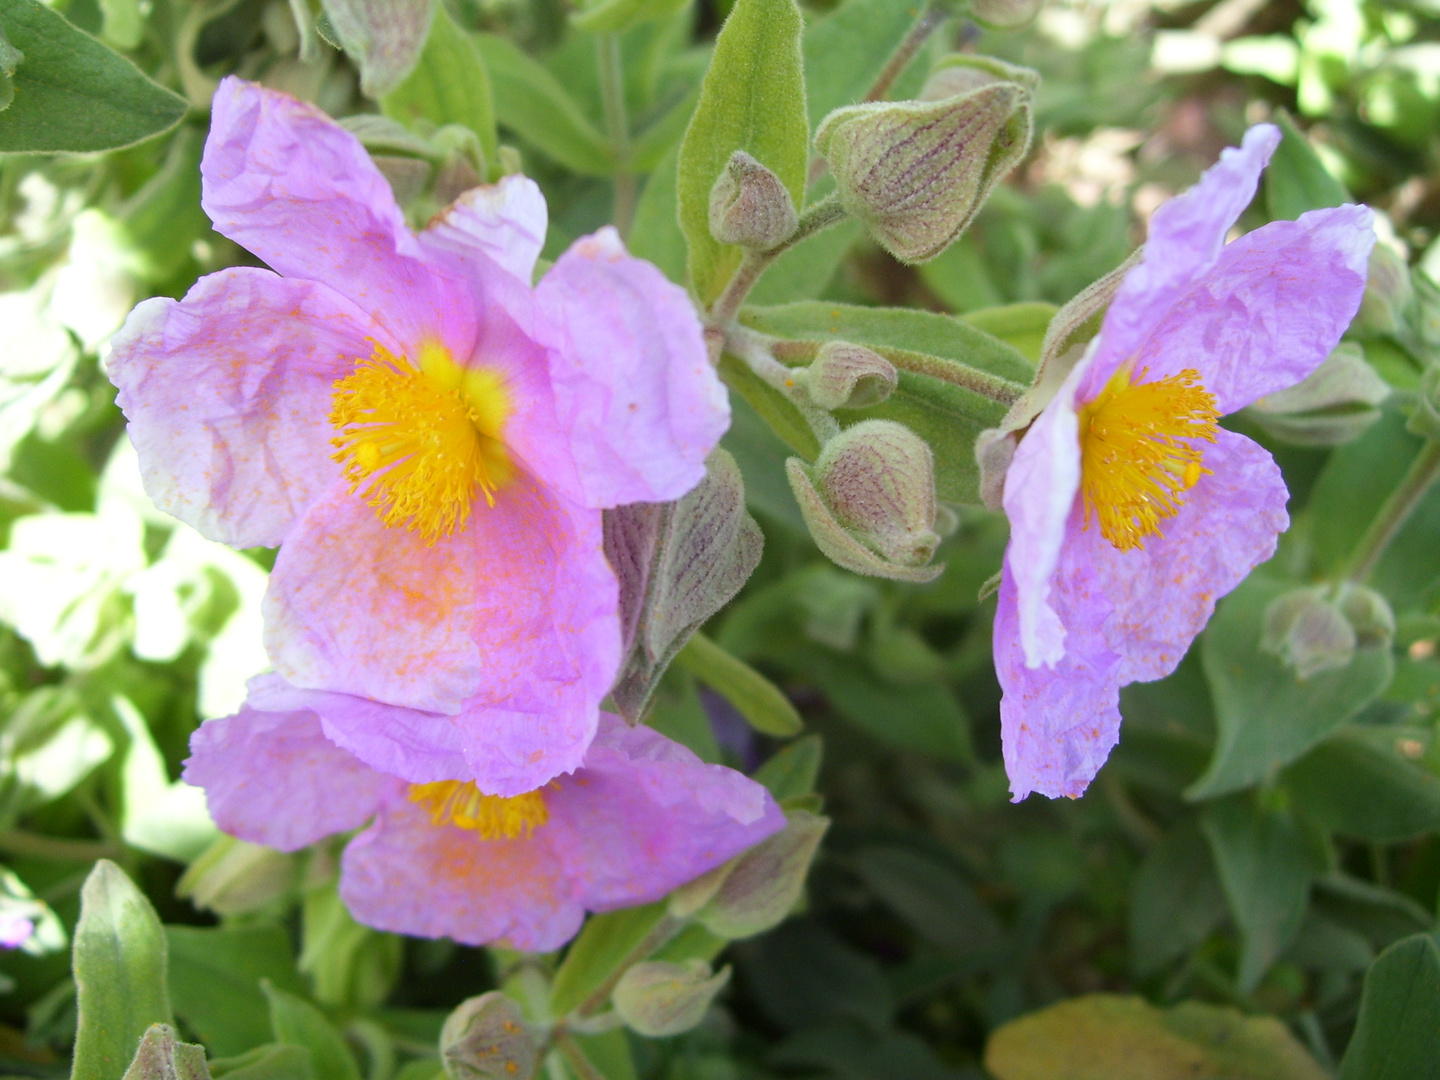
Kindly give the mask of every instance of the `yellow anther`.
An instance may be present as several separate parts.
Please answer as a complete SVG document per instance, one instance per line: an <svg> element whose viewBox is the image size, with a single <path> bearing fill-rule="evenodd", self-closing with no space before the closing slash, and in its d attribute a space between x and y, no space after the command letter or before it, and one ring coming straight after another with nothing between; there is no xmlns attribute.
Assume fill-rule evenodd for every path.
<svg viewBox="0 0 1440 1080"><path fill-rule="evenodd" d="M548 810L540 789L511 798L482 794L472 782L444 781L424 784L411 784L407 798L428 810L434 825L451 825L476 832L485 840L525 838L548 821Z"/></svg>

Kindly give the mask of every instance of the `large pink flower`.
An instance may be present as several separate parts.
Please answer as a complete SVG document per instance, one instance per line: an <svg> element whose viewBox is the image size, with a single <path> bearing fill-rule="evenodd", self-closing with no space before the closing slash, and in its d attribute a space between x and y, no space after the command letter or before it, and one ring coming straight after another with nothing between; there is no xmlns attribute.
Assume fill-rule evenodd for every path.
<svg viewBox="0 0 1440 1080"><path fill-rule="evenodd" d="M587 911L606 911L650 902L780 830L785 817L764 787L729 769L704 763L688 750L643 727L632 728L607 712L580 768L529 793L507 799L482 794L469 782L413 783L371 768L325 737L320 718L358 709L357 723L371 723L404 711L336 693L298 690L273 673L252 679L248 701L237 715L204 723L192 737L184 780L205 788L210 812L221 828L243 839L289 851L371 822L347 847L342 858L340 893L357 920L380 929L478 944L499 941L532 953L553 950L575 935Z"/></svg>
<svg viewBox="0 0 1440 1080"><path fill-rule="evenodd" d="M580 240L530 289L546 226L545 202L533 181L517 176L466 193L417 235L408 230L386 182L355 138L315 109L280 93L230 77L219 86L202 166L204 207L217 228L273 268L233 268L201 279L181 302L158 298L139 305L116 337L110 367L149 492L157 504L211 538L241 547L281 545L266 601L266 644L276 669L294 686L345 693L410 709L410 727L374 723L362 709L327 719L327 736L375 768L420 783L471 775L488 793L512 796L579 766L619 663L617 585L602 552L601 510L618 504L677 499L701 479L705 457L728 425L728 400L707 359L697 318L684 292L625 251L613 229Z"/></svg>
<svg viewBox="0 0 1440 1080"><path fill-rule="evenodd" d="M1314 211L1295 221L1275 221L1226 245L1226 235L1250 201L1280 133L1264 124L1248 131L1241 148L1227 150L1196 186L1156 211L1142 262L1127 273L1090 348L1020 442L1006 475L1003 502L1011 526L994 629L995 662L1004 693L1001 707L1004 756L1015 800L1035 790L1052 797L1081 795L1118 739L1120 686L1163 677L1174 669L1223 596L1274 551L1277 535L1288 526L1286 488L1272 458L1253 441L1218 426L1215 419L1307 377L1333 349L1359 306L1373 237L1370 211L1361 205Z"/></svg>

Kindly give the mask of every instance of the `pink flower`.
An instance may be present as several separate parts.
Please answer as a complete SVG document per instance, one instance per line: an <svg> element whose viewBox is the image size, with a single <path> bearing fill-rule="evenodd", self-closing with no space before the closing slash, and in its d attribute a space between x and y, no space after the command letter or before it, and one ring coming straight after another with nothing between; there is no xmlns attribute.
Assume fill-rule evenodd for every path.
<svg viewBox="0 0 1440 1080"><path fill-rule="evenodd" d="M236 267L201 279L181 302L156 298L139 305L115 339L110 368L152 499L208 537L240 547L281 545L266 601L266 644L276 670L295 686L345 693L409 709L413 726L393 729L357 709L326 720L326 735L374 768L420 783L470 776L492 795L524 793L580 765L619 663L616 580L602 553L601 510L618 504L676 499L700 481L706 456L728 425L728 400L707 358L697 318L686 295L649 264L629 256L611 228L578 241L530 288L547 223L543 198L533 181L517 176L466 193L417 235L407 229L389 187L355 138L315 109L280 93L229 77L218 89L202 167L204 207L217 228L273 268Z"/></svg>
<svg viewBox="0 0 1440 1080"><path fill-rule="evenodd" d="M468 781L412 784L365 764L324 736L321 718L356 709L360 724L399 718L406 711L335 693L298 690L273 673L251 680L248 702L236 716L206 722L194 733L183 779L206 789L209 810L221 828L247 841L293 851L330 834L369 825L347 846L342 859L340 894L357 920L380 929L478 944L499 941L528 952L552 951L576 933L587 911L604 911L651 902L783 828L784 816L765 788L731 769L703 763L692 752L643 727L631 728L607 712L579 770L512 799L484 795Z"/></svg>
<svg viewBox="0 0 1440 1080"><path fill-rule="evenodd" d="M1361 205L1314 211L1293 222L1277 220L1226 245L1225 236L1249 202L1280 133L1264 124L1249 130L1240 149L1228 149L1195 187L1158 210L1142 262L1128 272L1088 350L1022 439L1006 475L1003 502L1011 526L994 629L995 662L1004 694L1001 707L1004 757L1016 801L1035 790L1052 797L1081 795L1119 737L1119 687L1171 673L1222 597L1271 554L1288 521L1283 477L1267 452L1248 439L1218 426L1215 419L1307 377L1333 349L1359 306L1372 242L1371 212Z"/></svg>

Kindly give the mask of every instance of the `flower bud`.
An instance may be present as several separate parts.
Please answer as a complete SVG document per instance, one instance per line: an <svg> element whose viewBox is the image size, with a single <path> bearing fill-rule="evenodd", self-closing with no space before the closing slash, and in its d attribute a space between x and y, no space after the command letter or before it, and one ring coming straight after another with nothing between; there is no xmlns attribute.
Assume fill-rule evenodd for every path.
<svg viewBox="0 0 1440 1080"><path fill-rule="evenodd" d="M709 965L702 960L695 959L683 964L655 961L641 962L627 969L618 981L612 994L612 1001L617 1012L626 1025L639 1034L649 1037L671 1036L687 1031L699 1024L717 994L729 981L731 969L727 966L713 976Z"/></svg>
<svg viewBox="0 0 1440 1080"><path fill-rule="evenodd" d="M531 1080L539 1059L535 1041L525 1028L519 1006L500 991L492 991L463 1001L447 1018L442 1028L439 1043L445 1073L452 1080Z"/></svg>
<svg viewBox="0 0 1440 1080"><path fill-rule="evenodd" d="M1388 647L1396 632L1396 620L1390 605L1383 595L1365 586L1349 582L1338 585L1334 602L1355 631L1358 645L1362 647L1373 646Z"/></svg>
<svg viewBox="0 0 1440 1080"><path fill-rule="evenodd" d="M873 102L834 110L822 123L815 137L816 148L827 159L845 210L865 223L876 240L902 262L915 263L932 259L952 243L967 226L995 185L1026 153L1032 129L1030 91L1018 82L997 82L942 101Z"/></svg>
<svg viewBox="0 0 1440 1080"><path fill-rule="evenodd" d="M911 581L931 581L943 568L927 565L939 543L933 455L927 443L904 426L890 420L867 420L846 429L825 445L813 466L807 467L794 457L787 462L787 476L816 544L834 563L858 573Z"/></svg>
<svg viewBox="0 0 1440 1080"><path fill-rule="evenodd" d="M797 228L797 213L789 191L775 174L746 152L736 150L710 192L709 221L712 234L718 242L763 250L771 249L789 239Z"/></svg>
<svg viewBox="0 0 1440 1080"><path fill-rule="evenodd" d="M712 933L728 939L746 938L774 927L788 915L798 901L811 864L829 824L829 819L805 810L791 810L784 829L743 854L672 894L671 913L679 917L692 912L697 920Z"/></svg>
<svg viewBox="0 0 1440 1080"><path fill-rule="evenodd" d="M1387 243L1376 243L1370 256L1367 283L1360 307L1350 330L1360 336L1398 335L1405 332L1408 312L1414 305L1415 293L1409 269L1404 259Z"/></svg>
<svg viewBox="0 0 1440 1080"><path fill-rule="evenodd" d="M194 905L222 916L242 915L256 911L283 896L294 883L295 863L292 855L222 835L205 850L188 868L176 886L177 895L191 900Z"/></svg>
<svg viewBox="0 0 1440 1080"><path fill-rule="evenodd" d="M1360 346L1351 342L1342 342L1312 374L1296 385L1258 399L1250 405L1250 417L1270 434L1281 440L1302 446L1336 446L1355 438L1381 415L1377 406L1390 396L1391 387L1368 363Z"/></svg>
<svg viewBox="0 0 1440 1080"><path fill-rule="evenodd" d="M894 366L882 356L870 349L844 342L826 342L820 346L816 358L806 371L806 385L810 398L823 409L862 408L877 404L888 398L897 385L898 375Z"/></svg>
<svg viewBox="0 0 1440 1080"><path fill-rule="evenodd" d="M939 101L966 94L981 87L1000 82L1015 83L1025 87L1033 94L1038 90L1041 75L1032 69L1010 64L994 58L965 53L955 53L947 56L936 65L919 94L919 101Z"/></svg>
<svg viewBox="0 0 1440 1080"><path fill-rule="evenodd" d="M140 1040L135 1056L123 1075L123 1080L211 1080L204 1047L179 1041L174 1030L169 1025L156 1023L150 1026Z"/></svg>
<svg viewBox="0 0 1440 1080"><path fill-rule="evenodd" d="M971 0L970 15L975 21L988 28L998 30L1014 30L1022 28L1035 19L1042 5L1042 0Z"/></svg>
<svg viewBox="0 0 1440 1080"><path fill-rule="evenodd" d="M1358 642L1355 630L1340 610L1326 599L1327 587L1312 587L1292 591L1271 602L1265 612L1261 641L1261 649L1278 657L1302 681L1320 673L1349 665Z"/></svg>

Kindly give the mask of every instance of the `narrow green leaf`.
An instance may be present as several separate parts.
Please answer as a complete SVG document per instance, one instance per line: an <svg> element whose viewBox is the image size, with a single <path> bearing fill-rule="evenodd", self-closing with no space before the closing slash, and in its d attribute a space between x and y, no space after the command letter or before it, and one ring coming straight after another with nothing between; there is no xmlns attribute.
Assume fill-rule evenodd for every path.
<svg viewBox="0 0 1440 1080"><path fill-rule="evenodd" d="M1282 138L1265 173L1265 195L1268 211L1272 220L1292 220L1309 210L1339 206L1351 200L1342 184L1328 171L1307 139L1296 127L1288 114L1282 110L1277 112L1274 118L1282 133Z"/></svg>
<svg viewBox="0 0 1440 1080"><path fill-rule="evenodd" d="M638 203L631 231L627 241L631 254L655 264L672 282L683 283L686 271L686 241L679 227L676 188L678 148L672 148L648 178Z"/></svg>
<svg viewBox="0 0 1440 1080"><path fill-rule="evenodd" d="M645 938L667 913L664 900L647 905L591 916L569 948L551 986L551 1012L558 1017L566 1016L603 985L616 968Z"/></svg>
<svg viewBox="0 0 1440 1080"><path fill-rule="evenodd" d="M1200 821L1211 850L1232 914L1242 936L1242 954L1237 983L1244 994L1254 989L1276 958L1292 940L1306 912L1312 881L1324 870L1323 855L1313 836L1306 835L1288 814L1258 807L1247 796L1237 796L1206 805Z"/></svg>
<svg viewBox="0 0 1440 1080"><path fill-rule="evenodd" d="M354 1058L341 1035L318 1008L295 995L276 988L267 981L261 985L269 1001L270 1019L276 1041L284 1045L302 1047L308 1051L316 1080L360 1080L360 1073Z"/></svg>
<svg viewBox="0 0 1440 1080"><path fill-rule="evenodd" d="M1148 977L1205 939L1225 919L1226 899L1206 843L1193 818L1187 818L1173 828L1151 851L1131 882L1129 913L1130 954L1137 975Z"/></svg>
<svg viewBox="0 0 1440 1080"><path fill-rule="evenodd" d="M271 1043L256 1047L245 1054L211 1063L212 1076L217 1080L223 1077L227 1080L314 1080L315 1075L309 1051L299 1046L285 1046Z"/></svg>
<svg viewBox="0 0 1440 1080"><path fill-rule="evenodd" d="M223 1057L242 1053L268 1040L271 1034L270 1010L260 984L263 978L286 990L300 992L304 988L295 972L294 959L287 933L276 925L259 925L229 928L166 927L169 950L169 979L174 991L177 1015L215 1054Z"/></svg>
<svg viewBox="0 0 1440 1080"><path fill-rule="evenodd" d="M692 290L707 305L718 296L740 262L740 248L720 244L711 236L708 219L710 190L734 150L745 150L776 174L788 188L798 208L804 204L808 151L808 130L800 42L803 20L794 0L738 0L717 39L714 54L702 84L700 100L680 148L678 179L679 222L689 244L688 268Z"/></svg>
<svg viewBox="0 0 1440 1080"><path fill-rule="evenodd" d="M0 26L0 111L7 109L14 100L14 89L13 76L16 69L24 58L24 54L13 46L6 37L2 26Z"/></svg>
<svg viewBox="0 0 1440 1080"><path fill-rule="evenodd" d="M824 17L814 21L805 32L803 46L810 123L813 128L833 109L860 101L882 70L889 57L919 16L919 6L887 0L847 0Z"/></svg>
<svg viewBox="0 0 1440 1080"><path fill-rule="evenodd" d="M684 8L689 0L597 0L581 6L579 10L571 14L571 22L577 29L594 34L617 33L644 22L668 18Z"/></svg>
<svg viewBox="0 0 1440 1080"><path fill-rule="evenodd" d="M134 65L82 31L37 0L0 0L0 19L11 46L25 57L13 70L13 102L0 115L0 152L87 152L125 147L170 129L180 122L189 107L185 99L151 80Z"/></svg>
<svg viewBox="0 0 1440 1080"><path fill-rule="evenodd" d="M752 778L767 788L777 801L796 796L805 795L813 791L822 760L823 742L819 734L809 734L783 747L769 758L754 774Z"/></svg>
<svg viewBox="0 0 1440 1080"><path fill-rule="evenodd" d="M103 18L101 36L106 43L118 49L129 50L136 48L144 38L144 15L138 0L99 0Z"/></svg>
<svg viewBox="0 0 1440 1080"><path fill-rule="evenodd" d="M1207 771L1185 792L1190 799L1210 798L1247 788L1305 754L1377 697L1390 682L1395 662L1387 645L1361 647L1347 666L1300 680L1275 657L1259 649L1264 612L1271 601L1290 589L1290 585L1254 574L1220 604L1201 640L1201 659L1212 693L1218 729L1216 748Z"/></svg>
<svg viewBox="0 0 1440 1080"><path fill-rule="evenodd" d="M74 936L73 966L77 989L78 1023L71 1080L120 1080L135 1055L141 1037L152 1024L173 1024L166 978L166 944L161 923L147 899L117 865L104 858L96 863L81 892L81 912Z"/></svg>
<svg viewBox="0 0 1440 1080"><path fill-rule="evenodd" d="M1437 1080L1440 1076L1440 952L1432 935L1418 934L1391 945L1378 958L1366 976L1356 1026L1341 1067L1339 1080Z"/></svg>
<svg viewBox="0 0 1440 1080"><path fill-rule="evenodd" d="M521 136L560 165L585 175L608 176L615 171L615 161L609 144L559 82L546 68L507 39L493 34L482 34L476 39L492 81L495 112L498 121Z"/></svg>
<svg viewBox="0 0 1440 1080"><path fill-rule="evenodd" d="M490 79L481 52L473 37L456 23L442 3L437 10L418 63L407 78L381 99L381 109L387 115L412 126L417 119L424 119L438 127L453 124L464 125L479 137L487 166L493 170L498 164L498 144Z"/></svg>
<svg viewBox="0 0 1440 1080"><path fill-rule="evenodd" d="M1406 760L1396 749L1397 733L1357 726L1340 731L1286 770L1282 777L1297 810L1324 829L1355 838L1381 843L1396 843L1440 827L1440 779Z"/></svg>
<svg viewBox="0 0 1440 1080"><path fill-rule="evenodd" d="M803 722L793 705L777 687L752 667L730 654L703 634L695 633L676 657L676 662L729 701L758 732L779 737L791 737L803 731Z"/></svg>
<svg viewBox="0 0 1440 1080"><path fill-rule="evenodd" d="M963 322L995 337L1014 348L1033 364L1038 362L1045 335L1051 321L1058 309L1054 304L1036 301L1018 303L972 310L960 317Z"/></svg>

